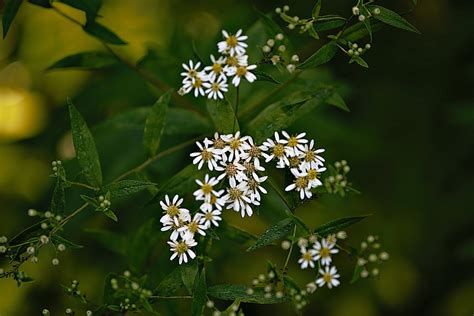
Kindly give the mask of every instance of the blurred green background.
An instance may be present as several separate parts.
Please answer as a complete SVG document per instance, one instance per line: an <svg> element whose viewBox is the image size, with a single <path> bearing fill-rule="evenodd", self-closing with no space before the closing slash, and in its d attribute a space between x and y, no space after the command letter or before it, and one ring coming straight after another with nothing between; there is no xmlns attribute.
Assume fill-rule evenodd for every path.
<svg viewBox="0 0 474 316"><path fill-rule="evenodd" d="M293 132L304 130L325 149L328 161L347 159L351 167L351 182L363 193L343 199L326 197L305 207L300 214L312 227L338 217L369 213L374 216L348 230L350 240L356 245L369 234L377 234L392 258L381 269L380 278L349 285L353 265L341 256L335 263L342 271L343 285L333 290L319 289L305 315L472 315L474 311L474 218L472 214L474 118L474 60L472 50L474 39L474 1L421 1L407 17L423 34L417 35L386 27L374 35L373 48L366 54L369 70L347 63L347 57L341 54L329 64L304 77L336 85L351 109L350 114L328 107L320 107L312 115L294 124ZM73 155L65 97L71 97L90 125L94 126L119 113L138 107L151 105L159 93L125 66L119 66L96 72L74 70L44 71L55 60L77 52L102 49L101 44L74 24L51 11L25 3L6 38L0 43L0 235L10 236L34 221L26 215L27 208L48 209L53 182L49 177L51 160L63 159L68 170L78 170L73 162L67 162ZM268 13L285 2L239 1L104 0L100 20L130 44L116 49L132 60L146 59L141 64L172 86L179 88L179 64L192 56L192 41L203 56L213 52L221 30L248 29L258 19L253 7ZM145 206L148 196L144 195L118 204L117 212L121 221L115 224L90 212L83 214L67 227L67 237L87 247L60 255L61 264L56 268L49 264L53 254L42 253L38 265L28 264L25 270L38 281L17 288L13 280L0 280L0 315L38 315L46 306L56 315L64 314L64 308L76 305L63 294L59 284L68 284L77 278L90 299L100 299L106 271L120 272L127 268L126 260L100 246L84 229L101 228L132 236L143 221L159 214L157 208ZM286 254L279 249L269 249L250 255L239 247L224 240L213 251L214 263L209 274L209 284L232 282L250 284L253 277L264 271L269 257L281 265ZM141 131L131 128L117 131L103 124L94 128L106 178L110 180L145 158L141 143ZM160 183L186 164L188 149L154 164L148 174ZM248 221L228 213L225 219L257 234L261 233L272 219L271 209L262 210ZM164 275L171 270L164 239L155 248L159 258L149 274ZM291 37L301 57L308 57L320 44L293 31ZM292 314L292 307L243 305L246 314ZM323 12L349 15L353 3L349 1L323 1ZM314 1L290 1L291 13L308 17ZM407 1L381 1L380 5L406 13L411 7ZM176 134L166 136L163 147L171 146L195 136ZM186 306L162 305L171 314L187 314ZM303 286L312 278L308 271L297 276ZM78 203L78 191L72 191L68 199L72 206ZM268 83L256 83L255 87L268 91L273 87ZM64 10L80 19L81 12L63 6ZM251 90L243 90L244 99L252 100ZM298 271L295 257L290 269ZM203 104L195 102L199 111L204 112Z"/></svg>

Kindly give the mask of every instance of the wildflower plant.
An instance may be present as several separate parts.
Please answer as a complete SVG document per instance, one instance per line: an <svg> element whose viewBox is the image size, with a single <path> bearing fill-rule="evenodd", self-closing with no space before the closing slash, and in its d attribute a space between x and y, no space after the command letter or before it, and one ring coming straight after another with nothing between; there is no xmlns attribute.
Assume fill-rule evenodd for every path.
<svg viewBox="0 0 474 316"><path fill-rule="evenodd" d="M368 66L362 57L372 46L372 39L383 23L409 31L418 31L397 13L368 1L358 0L347 16L321 15L322 1L318 0L308 18L292 17L288 6L275 9L276 16L288 24L285 32L271 15L257 12L259 19L251 34L260 33L264 39L254 47L250 46L251 35L244 28L233 31L224 30L208 61L189 59L175 70L175 77L181 77L181 85L173 89L149 72L118 54L112 45L125 45L124 41L97 21L99 7L77 6L86 13L87 23L75 20L49 1L29 1L68 18L100 41L113 57L112 61L102 52L84 52L58 60L50 69L74 67L100 68L113 63L123 63L163 92L155 104L147 110L142 125L144 146L149 158L105 183L94 138L84 118L69 99L68 103L72 136L80 173L71 177L70 162L53 161L51 175L55 184L50 207L46 210L28 209L27 215L37 220L34 224L12 237L0 236L0 278L13 278L20 285L34 280L24 272L24 263L38 263L40 252L47 248L53 249L52 265L61 267L61 253L83 247L66 238L68 225L79 214L89 212L88 216L104 215L115 222L122 216L117 210L121 200L143 191L151 195L148 204L155 210L152 218L139 227L129 244L129 261L121 273L112 272L105 279L103 302L88 297L81 291L77 280L63 287L66 294L81 303L87 315L107 315L146 311L157 314L161 312L155 302L176 299L191 300L191 314L244 315L241 303L275 304L290 303L299 311L309 304L313 295L324 288L333 289L364 278L379 276L379 265L390 257L380 248L379 237L369 236L358 249L349 246L346 228L364 219L367 215L350 216L323 223L307 223L298 216L298 209L325 194L336 194L342 197L356 192L348 178L350 167L345 160L328 163L325 149L318 143L325 138L307 131L289 132L294 122L320 105L328 104L347 111L347 106L334 88L326 85L310 86L297 80L304 72L328 62L340 51L350 57L349 62ZM220 284L219 280L209 280L205 273L221 263L213 254L213 245L226 242L221 236L236 241L252 252L281 242L282 261L268 263L252 281L241 284ZM155 180L146 170L156 161L170 154L186 150L188 165L168 178ZM268 211L281 218L272 224L258 237L234 225L227 215L233 212L248 222ZM164 149L161 145L162 135L177 123L180 129L196 134L201 132L193 122L204 121L213 127L204 129L201 135ZM326 41L315 53L302 61L291 42L292 30L310 34L310 41ZM277 87L259 101L239 109L241 87L249 87L259 81ZM159 279L149 276L144 264L153 258L154 248L172 262L173 268ZM18 7L8 0L3 22L5 35ZM337 267L342 258L355 262L352 280ZM309 272L306 284L298 284L291 276L294 270L290 265ZM280 200L279 211L260 207L271 198ZM77 206L73 200L66 200L66 191L74 193L79 192L83 203ZM179 121L175 107L190 104L192 110L178 109L185 119ZM206 99L207 115L202 112L198 99ZM231 302L225 311L214 300ZM75 311L68 307L65 312L72 315ZM50 315L46 305L42 315ZM102 232L103 236L110 237L112 233ZM278 95L280 100L271 102Z"/></svg>

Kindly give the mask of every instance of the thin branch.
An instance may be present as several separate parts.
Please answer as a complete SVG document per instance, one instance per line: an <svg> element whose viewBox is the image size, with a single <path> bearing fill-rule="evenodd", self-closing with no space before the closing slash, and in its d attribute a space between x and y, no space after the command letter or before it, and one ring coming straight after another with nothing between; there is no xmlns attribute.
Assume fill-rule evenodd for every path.
<svg viewBox="0 0 474 316"><path fill-rule="evenodd" d="M193 299L193 296L149 296L149 298L162 299Z"/></svg>
<svg viewBox="0 0 474 316"><path fill-rule="evenodd" d="M67 183L81 187L82 187L92 190L96 191L100 190L99 188L88 185L84 183L78 182L67 180L66 181Z"/></svg>
<svg viewBox="0 0 474 316"><path fill-rule="evenodd" d="M297 230L296 225L294 227L292 239L291 245L283 268L283 272L284 274L286 270L292 253L294 244L295 243L296 231Z"/></svg>

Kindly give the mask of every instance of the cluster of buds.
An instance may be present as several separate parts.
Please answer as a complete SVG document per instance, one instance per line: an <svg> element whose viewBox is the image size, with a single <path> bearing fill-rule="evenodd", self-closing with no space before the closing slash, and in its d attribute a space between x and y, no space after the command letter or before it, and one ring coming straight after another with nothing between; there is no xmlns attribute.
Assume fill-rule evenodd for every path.
<svg viewBox="0 0 474 316"><path fill-rule="evenodd" d="M281 33L277 33L273 38L269 38L266 42L266 44L262 47L262 51L264 55L264 59L269 61L277 67L281 65L285 67L288 72L291 73L295 71L296 65L300 59L298 55L294 54L289 59L284 56L286 56L287 48L283 42L285 36Z"/></svg>
<svg viewBox="0 0 474 316"><path fill-rule="evenodd" d="M381 246L378 240L378 236L369 235L366 241L361 242L359 254L357 262L360 272L360 277L364 278L373 277L377 277L379 274L379 269L377 266L389 259L389 254L386 252L380 249Z"/></svg>
<svg viewBox="0 0 474 316"><path fill-rule="evenodd" d="M288 23L287 27L291 30L298 29L301 34L308 32L310 36L316 39L319 39L319 37L315 30L313 26L314 22L316 21L314 17L308 18L301 18L298 16L290 16L288 13L289 9L290 9L288 5L286 5L282 8L278 7L274 10L280 17L283 20Z"/></svg>
<svg viewBox="0 0 474 316"><path fill-rule="evenodd" d="M108 197L104 197L103 195L98 196L99 206L100 211L106 211L110 209L111 203Z"/></svg>
<svg viewBox="0 0 474 316"><path fill-rule="evenodd" d="M110 280L110 286L116 293L116 294L120 300L120 310L123 312L133 310L131 311L139 310L143 306L145 301L153 294L152 291L144 287L141 280L138 277L132 276L131 271L125 270L122 275L117 277Z"/></svg>
<svg viewBox="0 0 474 316"><path fill-rule="evenodd" d="M324 185L328 193L335 194L339 194L343 197L347 191L350 190L350 184L348 181L347 175L350 171L350 166L348 165L346 160L336 161L333 168L330 168L332 174L324 179Z"/></svg>
<svg viewBox="0 0 474 316"><path fill-rule="evenodd" d="M347 54L352 57L355 56L360 56L364 54L365 52L371 48L371 44L369 43L368 43L363 46L359 46L357 43L353 43L349 42L346 44L348 45Z"/></svg>
<svg viewBox="0 0 474 316"><path fill-rule="evenodd" d="M83 294L79 288L79 283L77 280L73 280L71 283L72 284L68 287L66 286L63 287L67 295L71 296L79 300L86 305L87 301L85 294Z"/></svg>
<svg viewBox="0 0 474 316"><path fill-rule="evenodd" d="M6 246L2 244L6 244L8 242L8 238L5 236L1 236L0 239L0 254L3 254L7 252L8 250Z"/></svg>
<svg viewBox="0 0 474 316"><path fill-rule="evenodd" d="M51 165L52 165L53 176L58 177L64 175L64 169L60 160L54 160L56 161L52 161Z"/></svg>
<svg viewBox="0 0 474 316"><path fill-rule="evenodd" d="M365 19L373 15L377 15L381 13L380 9L375 7L371 13L365 6L358 7L360 6L354 6L352 9L352 14L357 17L360 22L367 20Z"/></svg>
<svg viewBox="0 0 474 316"><path fill-rule="evenodd" d="M210 300L209 299L206 303L205 307L211 310L213 316L219 316L223 315L234 316L243 316L245 315L243 311L240 307L240 302L235 302L231 305L224 311L220 311L220 310L216 308L214 301Z"/></svg>
<svg viewBox="0 0 474 316"><path fill-rule="evenodd" d="M41 228L44 230L48 229L48 228L57 226L62 219L63 219L61 215L52 213L51 211L40 212L40 211L33 209L29 209L27 212L28 216L33 217L38 217L46 220L41 223Z"/></svg>

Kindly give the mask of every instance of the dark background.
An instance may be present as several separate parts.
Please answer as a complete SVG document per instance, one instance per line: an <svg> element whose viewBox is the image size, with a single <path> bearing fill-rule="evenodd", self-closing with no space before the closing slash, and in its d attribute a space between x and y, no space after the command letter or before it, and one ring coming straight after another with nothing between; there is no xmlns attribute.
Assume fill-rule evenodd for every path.
<svg viewBox="0 0 474 316"><path fill-rule="evenodd" d="M333 290L319 289L304 314L339 315L472 315L474 291L473 272L474 244L472 211L474 118L474 63L472 49L474 38L474 3L470 1L420 1L412 13L409 1L384 1L379 3L405 15L423 34L417 35L386 26L374 36L371 50L365 56L369 70L347 63L347 57L340 54L328 65L317 69L312 75L337 86L350 108L350 113L327 107L320 107L310 116L294 124L293 132L304 130L327 150L328 161L347 159L351 167L351 181L363 195L351 195L345 199L327 198L309 204L300 215L313 226L341 216L372 213L372 217L348 230L350 241L356 244L369 234L379 234L384 248L392 257L382 268L380 278L349 285L352 264L341 258L336 263L342 272L343 285ZM52 12L25 3L7 38L0 42L0 184L0 234L10 236L33 221L25 215L28 208L47 209L50 199L52 181L48 178L51 160L59 158L66 161L72 156L65 99L70 95L91 126L115 114L131 108L153 104L157 92L124 66L98 72L72 71L44 72L45 68L60 58L79 51L101 49L100 44L71 23ZM213 51L221 29L249 28L257 18L253 6L266 13L285 3L262 1L121 1L105 1L101 13L105 24L131 44L117 51L137 61L151 48L160 56L158 64L146 64L172 86L177 87L179 69L174 66L191 57L193 40L203 56ZM27 272L38 280L17 289L13 280L0 280L0 315L37 315L46 306L59 315L65 308L76 304L63 295L59 286L78 278L91 300L101 297L103 277L107 271L120 272L126 268L126 260L98 245L83 229L98 227L132 235L144 220L156 215L156 209L144 207L146 195L121 203L117 212L122 220L117 225L90 213L82 216L67 228L67 236L88 247L60 255L61 264L55 268L49 263L54 254L42 253L39 265L28 265ZM216 263L209 275L209 283L234 282L250 284L253 277L264 271L268 256L281 264L285 255L280 249L261 251L250 257L236 245L224 247L216 245ZM110 179L143 160L140 131L132 131L124 136L99 127L95 131L106 178ZM150 173L161 181L185 164L187 151L163 160L153 166ZM257 234L264 230L271 216L261 211L261 216L245 222L232 215L227 219ZM320 43L292 32L291 38L302 59L312 53ZM247 314L275 313L292 314L291 307L243 305ZM347 16L353 4L349 0L327 5L323 0L323 13L337 13ZM313 5L311 1L290 2L292 15L308 16ZM163 275L171 270L167 261L168 251L162 242L157 247L161 259L157 268ZM175 145L190 136L167 136L163 146ZM304 272L298 277L304 285L312 277ZM77 194L70 194L71 205L77 204ZM295 257L290 269L298 271ZM269 84L257 83L267 90ZM78 169L73 162L67 168ZM67 11L81 18L77 11Z"/></svg>

